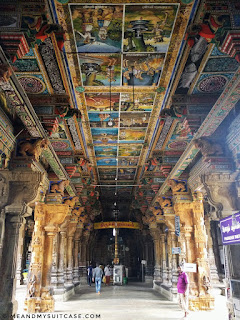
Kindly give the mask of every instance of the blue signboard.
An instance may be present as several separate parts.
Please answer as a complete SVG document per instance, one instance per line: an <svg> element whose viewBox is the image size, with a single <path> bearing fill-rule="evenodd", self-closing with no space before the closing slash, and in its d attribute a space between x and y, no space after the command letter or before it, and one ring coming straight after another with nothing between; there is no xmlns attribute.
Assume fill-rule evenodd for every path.
<svg viewBox="0 0 240 320"><path fill-rule="evenodd" d="M240 212L237 213L230 216L220 220L220 226L222 238L222 241L223 245L236 244L240 243Z"/></svg>
<svg viewBox="0 0 240 320"><path fill-rule="evenodd" d="M175 216L175 232L176 236L178 236L179 238L180 234L180 217L179 216Z"/></svg>

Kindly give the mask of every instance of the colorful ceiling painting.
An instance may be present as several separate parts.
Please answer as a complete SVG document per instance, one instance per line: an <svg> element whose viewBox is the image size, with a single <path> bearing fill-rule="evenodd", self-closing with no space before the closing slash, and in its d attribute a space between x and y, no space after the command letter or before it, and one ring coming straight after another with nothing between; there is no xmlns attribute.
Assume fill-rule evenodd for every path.
<svg viewBox="0 0 240 320"><path fill-rule="evenodd" d="M119 215L126 219L133 207L145 212L157 193L165 184L180 159L191 146L191 142L219 97L226 90L238 71L239 63L234 56L222 51L225 34L232 28L236 29L239 19L231 12L238 9L228 3L219 2L217 11L212 1L206 1L204 6L199 7L197 1L173 0L130 3L120 2L116 0L111 3L97 3L81 0L51 0L49 15L52 19L49 33L41 31L41 27L46 28L49 17L41 13L41 8L34 4L37 11L33 14L27 6L23 8L21 18L16 10L0 21L4 29L15 30L21 26L25 31L29 48L27 54L12 60L13 71L26 94L50 142L50 146L60 160L59 168L52 166L51 172L53 179L58 180L57 173L61 165L70 178L73 190L79 194L83 203L88 203L90 193L99 192L103 210L101 218L110 218L116 200L119 206ZM180 176L183 170L198 152L191 149L176 174ZM61 31L65 36L64 42L61 36ZM193 20L197 23L189 25Z"/></svg>

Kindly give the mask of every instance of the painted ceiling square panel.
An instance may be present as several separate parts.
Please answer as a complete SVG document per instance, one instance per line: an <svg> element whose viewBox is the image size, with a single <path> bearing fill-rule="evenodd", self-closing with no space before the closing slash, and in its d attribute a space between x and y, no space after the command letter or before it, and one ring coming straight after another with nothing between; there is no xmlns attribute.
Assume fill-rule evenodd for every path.
<svg viewBox="0 0 240 320"><path fill-rule="evenodd" d="M70 141L68 140L60 140L62 141L56 140L51 140L51 143L55 151L68 151L72 149L71 146Z"/></svg>
<svg viewBox="0 0 240 320"><path fill-rule="evenodd" d="M133 94L131 93L121 93L121 111L150 111L152 110L155 97L155 93L150 93L148 94L136 92L134 95L134 100L133 98Z"/></svg>
<svg viewBox="0 0 240 320"><path fill-rule="evenodd" d="M159 82L161 73L163 68L165 57L164 53L155 54L149 53L139 53L135 54L123 54L123 65L122 78L122 82L124 86L157 86Z"/></svg>
<svg viewBox="0 0 240 320"><path fill-rule="evenodd" d="M137 166L139 158L137 157L118 157L118 165L121 166Z"/></svg>
<svg viewBox="0 0 240 320"><path fill-rule="evenodd" d="M135 140L143 142L145 138L146 130L145 128L139 128L135 129L129 128L122 128L121 130L120 128L120 133L119 140L131 141L135 141Z"/></svg>
<svg viewBox="0 0 240 320"><path fill-rule="evenodd" d="M116 166L117 164L117 159L115 158L97 158L97 165L100 166Z"/></svg>
<svg viewBox="0 0 240 320"><path fill-rule="evenodd" d="M98 170L101 180L103 177L104 176L113 176L113 174L115 179L116 175L116 171L115 167L114 169L107 169L99 168ZM106 178L105 178L103 179L108 179Z"/></svg>
<svg viewBox="0 0 240 320"><path fill-rule="evenodd" d="M136 171L136 170L135 168L129 169L123 168L119 168L118 171L118 175L135 175Z"/></svg>
<svg viewBox="0 0 240 320"><path fill-rule="evenodd" d="M121 54L79 54L80 70L81 68L82 79L84 86L105 86L109 87L111 82L111 86L117 86L121 85Z"/></svg>
<svg viewBox="0 0 240 320"><path fill-rule="evenodd" d="M225 73L223 74L214 74L216 75L208 74L202 74L199 79L197 84L194 89L193 94L202 93L219 93L223 91L225 87L228 82L233 76L234 74Z"/></svg>
<svg viewBox="0 0 240 320"><path fill-rule="evenodd" d="M135 156L139 156L142 148L142 145L120 145L119 148L119 154L117 155L124 157Z"/></svg>
<svg viewBox="0 0 240 320"><path fill-rule="evenodd" d="M236 59L229 57L220 57L218 58L210 58L207 63L204 69L204 72L234 72L238 69L239 65L238 61Z"/></svg>
<svg viewBox="0 0 240 320"><path fill-rule="evenodd" d="M177 14L178 6L177 4L171 5L152 5L126 5L125 10L124 38L123 43L123 51L128 52L162 52L166 53L168 49L175 20Z"/></svg>
<svg viewBox="0 0 240 320"><path fill-rule="evenodd" d="M111 111L110 110L110 101L111 103L111 110L116 111L120 110L119 109L120 94L116 93L111 93L111 100L110 97L110 93L86 93L85 95L87 110L91 112Z"/></svg>
<svg viewBox="0 0 240 320"><path fill-rule="evenodd" d="M35 59L17 59L12 65L14 72L40 72L40 71L37 60Z"/></svg>
<svg viewBox="0 0 240 320"><path fill-rule="evenodd" d="M91 130L93 138L93 142L96 143L114 143L117 141L118 137L118 129L116 128L110 128L112 129L106 128L92 128Z"/></svg>
<svg viewBox="0 0 240 320"><path fill-rule="evenodd" d="M150 112L144 112L146 113L138 112L131 113L129 112L122 112L120 118L120 127L147 127L149 122L150 114Z"/></svg>
<svg viewBox="0 0 240 320"><path fill-rule="evenodd" d="M94 148L96 156L97 157L115 157L116 159L117 153L117 146L95 146Z"/></svg>
<svg viewBox="0 0 240 320"><path fill-rule="evenodd" d="M111 119L111 127L118 127L118 123L119 115L117 112L111 112L107 113L88 113L90 124L91 127L109 127L109 122Z"/></svg>
<svg viewBox="0 0 240 320"><path fill-rule="evenodd" d="M29 94L48 94L48 91L42 75L36 74L32 75L28 75L16 74L20 83L25 91Z"/></svg>
<svg viewBox="0 0 240 320"><path fill-rule="evenodd" d="M73 27L75 34L76 43L78 52L87 52L91 53L96 52L106 52L113 53L121 51L122 37L123 5L93 5L88 4L84 5L70 5Z"/></svg>

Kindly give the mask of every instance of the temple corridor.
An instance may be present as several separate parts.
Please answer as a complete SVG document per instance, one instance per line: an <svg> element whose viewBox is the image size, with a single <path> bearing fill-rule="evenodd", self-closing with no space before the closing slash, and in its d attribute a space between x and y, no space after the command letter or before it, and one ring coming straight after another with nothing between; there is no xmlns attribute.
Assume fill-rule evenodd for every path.
<svg viewBox="0 0 240 320"><path fill-rule="evenodd" d="M240 0L0 0L0 320L29 319L88 319L100 314L100 320L175 320L183 317L194 320L240 320L240 39ZM93 279L112 283L108 288L103 285L101 294L96 294L94 286L86 286Z"/></svg>
<svg viewBox="0 0 240 320"><path fill-rule="evenodd" d="M152 285L140 282L131 282L125 286L111 286L107 287L103 285L101 291L101 295L96 295L95 290L95 286L90 287L86 285L82 285L71 299L65 302L60 301L56 301L55 310L50 319L54 319L54 315L61 315L70 319L76 314L81 314L81 319L85 319L118 320L135 320L133 319L150 320L158 319L167 320L173 320L182 319L183 312L180 309L177 303L168 300L152 288ZM228 319L227 309L224 296L220 295L220 289L216 287L212 290L215 297L215 309L211 311L190 312L187 320L213 320L217 319L226 320ZM19 304L18 313L19 317L25 314L23 310L26 286L18 286L16 292L16 298Z"/></svg>

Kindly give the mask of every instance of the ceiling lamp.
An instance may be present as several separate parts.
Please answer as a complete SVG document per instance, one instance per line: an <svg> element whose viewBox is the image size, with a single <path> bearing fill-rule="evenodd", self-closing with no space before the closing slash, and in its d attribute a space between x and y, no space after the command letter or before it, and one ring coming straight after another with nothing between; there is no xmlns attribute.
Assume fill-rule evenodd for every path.
<svg viewBox="0 0 240 320"><path fill-rule="evenodd" d="M109 70L110 84L110 117L107 123L108 126L111 127L115 124L112 118L111 117L111 101L112 103L111 98L112 98L111 95L111 86L112 78L111 80L112 72L112 66L108 66Z"/></svg>

